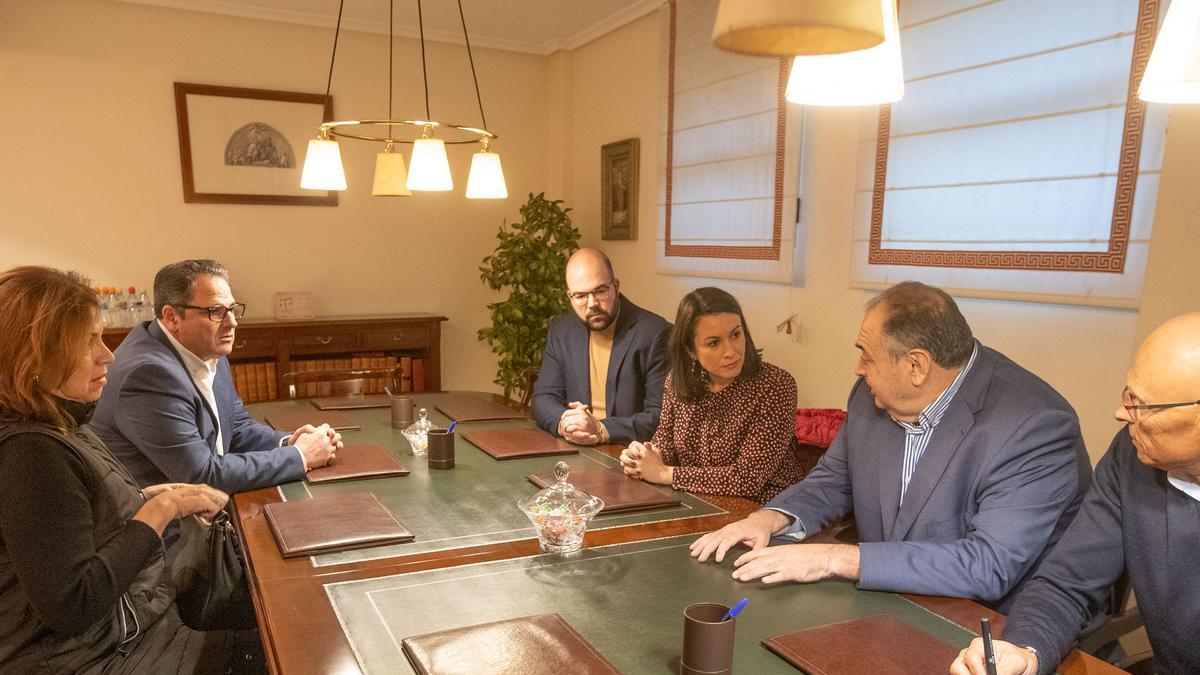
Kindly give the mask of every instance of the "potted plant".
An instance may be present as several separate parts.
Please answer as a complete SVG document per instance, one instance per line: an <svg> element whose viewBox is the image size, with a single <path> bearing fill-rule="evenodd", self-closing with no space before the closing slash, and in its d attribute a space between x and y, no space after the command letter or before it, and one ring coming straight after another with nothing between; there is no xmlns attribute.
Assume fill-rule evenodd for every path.
<svg viewBox="0 0 1200 675"><path fill-rule="evenodd" d="M528 404L532 391L532 383L540 368L549 322L568 308L565 284L565 265L569 256L578 249L579 231L573 226L561 200L549 200L541 193L537 195L530 194L528 201L520 208L521 222L512 224L502 224L497 235L499 242L494 252L483 259L480 269L482 281L494 290L510 289L507 299L487 305L491 313L491 325L478 330L478 338L486 341L499 357L497 378L493 381L504 388L504 395L510 399L515 391L522 404Z"/></svg>

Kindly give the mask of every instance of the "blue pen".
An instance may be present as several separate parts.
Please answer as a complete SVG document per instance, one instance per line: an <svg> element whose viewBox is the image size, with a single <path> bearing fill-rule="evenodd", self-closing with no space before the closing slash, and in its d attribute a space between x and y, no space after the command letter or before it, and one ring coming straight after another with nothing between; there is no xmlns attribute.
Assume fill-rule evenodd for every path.
<svg viewBox="0 0 1200 675"><path fill-rule="evenodd" d="M454 421L450 424L447 430L447 433L453 433L453 431L457 423L456 419L455 421Z"/></svg>
<svg viewBox="0 0 1200 675"><path fill-rule="evenodd" d="M723 622L731 619L737 616L744 608L748 602L748 598L743 598L725 614L721 620Z"/></svg>

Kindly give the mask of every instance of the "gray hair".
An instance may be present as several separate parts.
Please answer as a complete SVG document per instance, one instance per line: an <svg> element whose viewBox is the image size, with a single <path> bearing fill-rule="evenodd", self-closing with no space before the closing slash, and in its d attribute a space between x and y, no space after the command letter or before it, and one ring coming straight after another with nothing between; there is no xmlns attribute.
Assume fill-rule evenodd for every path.
<svg viewBox="0 0 1200 675"><path fill-rule="evenodd" d="M890 353L894 359L898 359L911 349L927 350L936 364L944 368L954 368L967 363L974 346L974 339L970 328L952 297L943 290L915 281L905 281L892 286L866 304L867 312L881 304L887 313L882 331Z"/></svg>
<svg viewBox="0 0 1200 675"><path fill-rule="evenodd" d="M153 287L155 315L161 319L164 306L179 307L189 303L193 294L196 279L201 276L217 276L228 282L229 278L226 268L217 261L209 259L189 259L166 265L156 274Z"/></svg>

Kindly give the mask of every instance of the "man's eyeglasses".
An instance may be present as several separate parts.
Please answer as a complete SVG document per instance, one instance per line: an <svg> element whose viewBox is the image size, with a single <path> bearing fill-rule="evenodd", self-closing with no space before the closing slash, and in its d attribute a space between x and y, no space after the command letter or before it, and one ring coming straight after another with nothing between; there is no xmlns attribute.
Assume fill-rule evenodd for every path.
<svg viewBox="0 0 1200 675"><path fill-rule="evenodd" d="M210 321L219 323L223 321L228 314L232 314L235 319L240 319L244 316L247 306L243 303L235 303L227 307L218 305L207 307L203 307L185 304L176 306L180 309L190 309L206 311Z"/></svg>
<svg viewBox="0 0 1200 675"><path fill-rule="evenodd" d="M572 292L568 292L568 296L573 303L580 305L585 305L588 301L589 296L593 297L597 302L608 298L612 291L612 287L606 284L597 287L590 291Z"/></svg>
<svg viewBox="0 0 1200 675"><path fill-rule="evenodd" d="M1122 394L1122 405L1125 409L1130 419L1135 423L1139 421L1140 411L1145 410L1157 410L1197 405L1200 405L1200 400L1165 403L1135 403L1133 397L1128 387L1124 387Z"/></svg>

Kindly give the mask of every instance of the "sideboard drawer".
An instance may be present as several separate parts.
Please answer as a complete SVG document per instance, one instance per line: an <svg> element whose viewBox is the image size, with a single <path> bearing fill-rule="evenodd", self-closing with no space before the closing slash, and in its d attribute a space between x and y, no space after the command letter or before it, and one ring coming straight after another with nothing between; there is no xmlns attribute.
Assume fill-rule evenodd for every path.
<svg viewBox="0 0 1200 675"><path fill-rule="evenodd" d="M351 352L358 349L358 342L356 333L351 330L332 328L316 328L312 329L295 329L289 330L285 333L287 342L293 354L304 354L346 352Z"/></svg>
<svg viewBox="0 0 1200 675"><path fill-rule="evenodd" d="M426 348L430 346L430 330L428 325L399 324L391 327L365 330L362 334L362 348L387 350L398 349L409 349Z"/></svg>
<svg viewBox="0 0 1200 675"><path fill-rule="evenodd" d="M235 333L234 345L231 357L238 358L276 357L277 353L277 340L272 336L241 335L240 331Z"/></svg>

